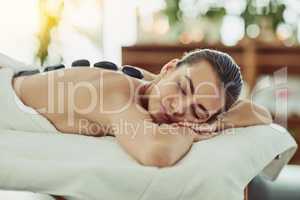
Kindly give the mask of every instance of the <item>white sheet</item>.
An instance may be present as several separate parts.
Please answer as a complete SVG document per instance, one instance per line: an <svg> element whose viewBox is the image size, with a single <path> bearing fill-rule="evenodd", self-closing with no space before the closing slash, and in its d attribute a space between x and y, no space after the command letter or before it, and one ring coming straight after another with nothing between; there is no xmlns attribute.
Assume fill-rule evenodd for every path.
<svg viewBox="0 0 300 200"><path fill-rule="evenodd" d="M0 199L3 200L55 200L54 198L48 195L43 195L30 192L11 191L6 191L0 190Z"/></svg>
<svg viewBox="0 0 300 200"><path fill-rule="evenodd" d="M16 73L20 71L25 70L40 69L40 67L31 65L28 65L24 63L14 59L4 54L0 53L0 67L5 67L13 69L14 72Z"/></svg>
<svg viewBox="0 0 300 200"><path fill-rule="evenodd" d="M0 189L33 191L38 193L60 195L65 196L70 200L131 199L147 200L157 199L172 200L176 199L203 200L243 200L243 190L250 180L262 171L273 180L295 152L297 145L290 135L282 128L273 125L271 126L259 126L235 129L235 134L230 134L218 136L212 139L196 143L186 157L173 167L160 169L153 167L145 167L140 165L124 152L112 137L96 138L74 135L44 134L7 130L0 130ZM271 162L278 154L282 154L281 159Z"/></svg>
<svg viewBox="0 0 300 200"><path fill-rule="evenodd" d="M7 129L14 130L20 130L34 132L39 132L60 133L53 125L49 120L37 112L33 109L29 107L24 105L23 103L16 94L13 88L12 83L14 72L11 68L6 67L0 69L0 127Z"/></svg>

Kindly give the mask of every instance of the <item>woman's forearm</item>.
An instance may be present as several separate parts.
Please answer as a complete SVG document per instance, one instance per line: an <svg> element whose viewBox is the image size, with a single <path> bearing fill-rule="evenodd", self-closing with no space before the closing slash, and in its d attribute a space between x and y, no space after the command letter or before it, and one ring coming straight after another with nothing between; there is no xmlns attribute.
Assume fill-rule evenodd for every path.
<svg viewBox="0 0 300 200"><path fill-rule="evenodd" d="M150 150L144 158L144 164L149 165L155 165L161 167L171 166L178 162L190 149L193 143L194 139L194 132L190 129L186 127L174 127L170 125L166 124L162 124L162 125L158 127L158 133L154 136L152 146L148 149Z"/></svg>
<svg viewBox="0 0 300 200"><path fill-rule="evenodd" d="M175 127L167 124L163 124L159 126L151 122L146 122L142 123L136 122L131 122L132 127L137 127L137 130L120 129L120 131L115 134L117 140L120 144L126 151L130 155L140 163L140 164L150 166L164 167L173 165L185 155L189 150L193 142L194 137L191 130L187 130L190 128L182 127Z"/></svg>
<svg viewBox="0 0 300 200"><path fill-rule="evenodd" d="M261 106L259 106L247 100L239 100L230 110L222 114L218 117L218 121L217 121L219 129L235 128L239 127L243 127L255 125L268 124L272 123L272 119L271 115L268 110Z"/></svg>

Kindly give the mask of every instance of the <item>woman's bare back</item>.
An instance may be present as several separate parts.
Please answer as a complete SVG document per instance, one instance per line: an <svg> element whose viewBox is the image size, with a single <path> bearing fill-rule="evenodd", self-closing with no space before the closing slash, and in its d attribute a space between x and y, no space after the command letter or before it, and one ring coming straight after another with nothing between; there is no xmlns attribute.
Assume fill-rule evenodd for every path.
<svg viewBox="0 0 300 200"><path fill-rule="evenodd" d="M118 72L105 70L96 68L77 67L29 76L16 77L13 81L13 86L17 94L24 104L36 110L50 121L60 132L69 133L73 133L97 136L101 136L106 134L110 134L110 130L109 111L115 110L119 110L130 101L130 89L133 89L142 82L132 78ZM93 109L99 109L99 113L104 113L99 115L101 119L94 120L86 117Z"/></svg>

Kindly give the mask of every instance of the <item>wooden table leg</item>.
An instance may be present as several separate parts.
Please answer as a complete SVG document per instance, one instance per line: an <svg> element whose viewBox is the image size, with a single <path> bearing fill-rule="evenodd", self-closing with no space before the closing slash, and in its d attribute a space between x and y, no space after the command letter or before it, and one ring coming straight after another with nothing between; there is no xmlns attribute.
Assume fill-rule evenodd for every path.
<svg viewBox="0 0 300 200"><path fill-rule="evenodd" d="M54 200L66 200L64 198L57 196L52 196L56 199Z"/></svg>
<svg viewBox="0 0 300 200"><path fill-rule="evenodd" d="M244 191L244 200L248 200L248 187L246 187Z"/></svg>

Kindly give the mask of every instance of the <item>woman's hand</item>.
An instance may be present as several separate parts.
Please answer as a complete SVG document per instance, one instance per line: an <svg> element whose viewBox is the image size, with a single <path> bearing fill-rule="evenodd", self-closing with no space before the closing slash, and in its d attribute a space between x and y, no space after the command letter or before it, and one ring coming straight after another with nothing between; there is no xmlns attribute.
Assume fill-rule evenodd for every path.
<svg viewBox="0 0 300 200"><path fill-rule="evenodd" d="M217 117L218 130L222 130L230 128L246 127L248 126L261 125L268 124L272 123L272 118L270 112L265 108L261 106L257 105L252 102L248 100L238 100L228 111L221 114Z"/></svg>
<svg viewBox="0 0 300 200"><path fill-rule="evenodd" d="M187 122L180 122L172 124L174 126L185 127L190 128L194 143L195 142L197 142L203 140L209 139L218 135L220 134L217 131L217 124L215 123L211 124L205 123Z"/></svg>
<svg viewBox="0 0 300 200"><path fill-rule="evenodd" d="M244 127L256 125L268 124L272 123L272 119L270 113L266 109L251 102L246 100L239 100L226 112L219 115L215 121L210 124L206 123L192 122L180 122L176 125L180 126L188 127L196 133L194 137L194 141L198 141L208 139L220 134L222 130L233 128Z"/></svg>

